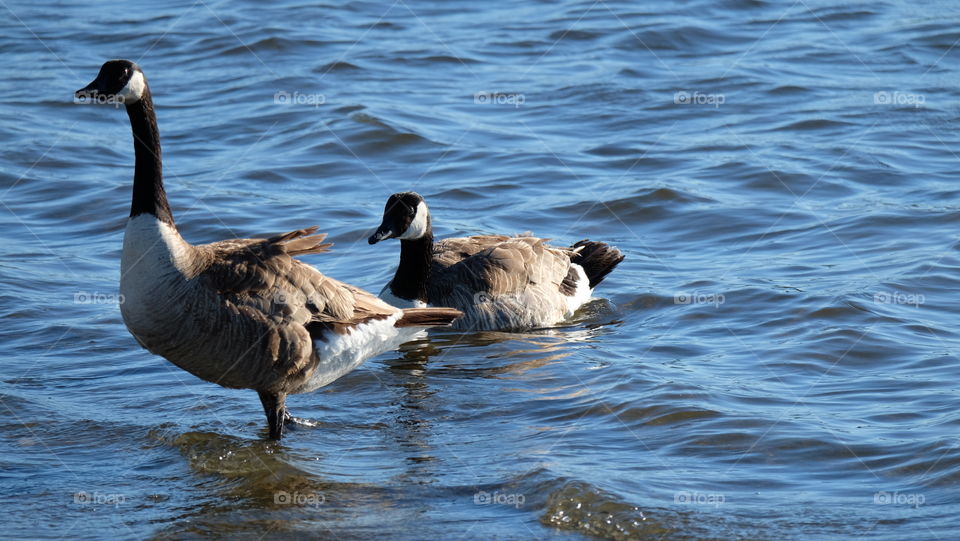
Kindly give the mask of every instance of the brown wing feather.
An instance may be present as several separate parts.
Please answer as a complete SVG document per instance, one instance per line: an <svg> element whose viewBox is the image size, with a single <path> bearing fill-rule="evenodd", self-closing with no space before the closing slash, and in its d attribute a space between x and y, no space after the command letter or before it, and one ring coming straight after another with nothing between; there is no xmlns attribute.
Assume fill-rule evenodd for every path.
<svg viewBox="0 0 960 541"><path fill-rule="evenodd" d="M281 246L288 255L293 256L312 254L316 254L328 252L333 243L322 243L326 238L328 234L324 233L317 235L313 235L318 229L317 225L311 227L290 232L270 238L266 241L271 244Z"/></svg>
<svg viewBox="0 0 960 541"><path fill-rule="evenodd" d="M568 272L570 261L564 250L547 246L546 238L492 236L466 238L471 241L458 244L466 253L473 252L456 263L440 270L442 278L433 282L450 282L450 286L463 285L474 291L485 292L495 295L513 294L532 286L555 284L558 290Z"/></svg>
<svg viewBox="0 0 960 541"><path fill-rule="evenodd" d="M444 268L457 263L480 252L512 238L504 235L482 235L481 236L450 238L441 240L434 243L434 265Z"/></svg>
<svg viewBox="0 0 960 541"><path fill-rule="evenodd" d="M272 366L253 366L249 363L237 363L238 378L263 380L262 386L268 386L270 380L288 382L300 373L305 379L316 362L311 339L324 339L327 332L345 333L347 329L364 322L396 313L397 309L384 303L369 293L326 276L312 267L294 259L293 255L325 252L331 245L322 243L326 235L311 235L317 228L307 228L265 239L243 239L224 241L197 247L197 271L195 276L218 294L219 299L234 316L221 322L220 334L228 333L235 341L245 342L231 347L248 352L252 358L272 359Z"/></svg>

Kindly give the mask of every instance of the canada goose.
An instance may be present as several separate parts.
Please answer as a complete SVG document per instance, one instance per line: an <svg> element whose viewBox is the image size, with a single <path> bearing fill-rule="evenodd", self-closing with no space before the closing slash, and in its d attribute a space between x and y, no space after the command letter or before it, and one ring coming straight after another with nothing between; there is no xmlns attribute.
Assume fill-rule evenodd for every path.
<svg viewBox="0 0 960 541"><path fill-rule="evenodd" d="M367 241L371 244L394 237L400 239L401 249L399 265L393 278L381 292L380 297L397 306L449 306L462 310L465 315L454 324L455 328L477 330L517 330L551 326L570 316L590 298L593 290L624 258L619 250L604 243L582 240L568 248L551 247L542 239L527 234L518 236L489 235L446 239L434 243L429 211L423 197L413 192L391 194L387 201L381 225Z"/></svg>
<svg viewBox="0 0 960 541"><path fill-rule="evenodd" d="M135 153L135 168L130 216L125 228L121 266L121 313L126 326L141 346L200 378L230 388L249 388L257 391L268 420L270 438L281 439L285 422L294 420L284 407L287 394L310 392L341 377L373 355L392 349L424 328L447 325L461 313L453 309L403 310L390 306L369 293L325 276L293 256L323 253L332 245L323 243L325 235L314 235L316 226L262 239L238 239L192 246L179 235L164 189L159 136L151 94L144 74L136 64L125 59L105 62L95 80L75 94L79 98L124 105L131 123Z"/></svg>

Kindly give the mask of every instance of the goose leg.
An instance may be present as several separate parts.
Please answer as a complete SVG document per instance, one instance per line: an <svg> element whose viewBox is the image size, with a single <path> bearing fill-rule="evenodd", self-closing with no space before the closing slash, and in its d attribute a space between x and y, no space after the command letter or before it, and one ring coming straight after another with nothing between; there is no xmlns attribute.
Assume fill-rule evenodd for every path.
<svg viewBox="0 0 960 541"><path fill-rule="evenodd" d="M286 395L282 394L258 391L259 396L267 418L269 429L269 438L276 440L281 440L283 433L283 429L285 422L289 416L285 407L285 401Z"/></svg>

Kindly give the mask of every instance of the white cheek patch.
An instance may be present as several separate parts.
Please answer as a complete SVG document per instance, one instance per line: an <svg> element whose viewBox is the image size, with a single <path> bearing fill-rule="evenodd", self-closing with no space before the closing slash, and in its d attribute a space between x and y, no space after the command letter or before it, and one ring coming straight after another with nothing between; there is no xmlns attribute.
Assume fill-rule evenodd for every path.
<svg viewBox="0 0 960 541"><path fill-rule="evenodd" d="M398 238L402 240L413 240L421 238L426 234L428 223L429 211L425 203L422 200L418 205L413 220L404 233Z"/></svg>
<svg viewBox="0 0 960 541"><path fill-rule="evenodd" d="M146 85L143 74L139 71L135 71L128 82L116 95L121 99L123 104L133 104L140 100L143 94Z"/></svg>

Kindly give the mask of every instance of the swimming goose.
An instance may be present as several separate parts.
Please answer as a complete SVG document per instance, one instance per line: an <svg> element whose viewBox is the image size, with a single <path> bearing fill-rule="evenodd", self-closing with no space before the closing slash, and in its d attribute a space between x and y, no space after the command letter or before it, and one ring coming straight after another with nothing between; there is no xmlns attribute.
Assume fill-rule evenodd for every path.
<svg viewBox="0 0 960 541"><path fill-rule="evenodd" d="M400 239L401 248L400 259L395 275L379 295L395 306L449 306L462 310L465 315L454 324L454 328L474 330L519 330L552 326L570 316L591 298L593 289L625 258L619 250L604 243L582 240L568 248L551 247L544 240L527 234L518 236L491 235L444 239L434 243L430 214L423 197L413 192L391 194L385 206L382 223L368 241L371 245L391 237Z"/></svg>
<svg viewBox="0 0 960 541"><path fill-rule="evenodd" d="M341 377L375 354L392 349L427 327L447 325L461 313L453 309L403 310L393 307L369 293L326 276L294 256L324 253L330 246L313 226L264 239L238 239L193 246L178 233L163 185L160 141L151 94L143 71L131 60L106 61L95 80L76 93L76 97L124 105L131 123L136 156L130 216L124 232L120 286L122 319L140 345L201 379L230 388L256 389L267 417L270 438L281 439L285 423L295 420L284 407L287 394L310 392Z"/></svg>

